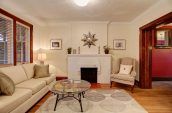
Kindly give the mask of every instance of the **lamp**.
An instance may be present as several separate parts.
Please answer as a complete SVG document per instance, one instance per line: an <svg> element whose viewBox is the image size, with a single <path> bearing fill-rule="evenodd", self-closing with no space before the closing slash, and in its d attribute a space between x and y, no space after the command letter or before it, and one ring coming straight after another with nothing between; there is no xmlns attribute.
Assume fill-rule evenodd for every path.
<svg viewBox="0 0 172 113"><path fill-rule="evenodd" d="M90 0L74 0L75 4L77 4L79 6L83 7L87 5L89 1Z"/></svg>
<svg viewBox="0 0 172 113"><path fill-rule="evenodd" d="M47 57L46 58L46 53L41 52L39 53L38 54L38 59L40 62L40 64L44 65L44 61L45 61Z"/></svg>

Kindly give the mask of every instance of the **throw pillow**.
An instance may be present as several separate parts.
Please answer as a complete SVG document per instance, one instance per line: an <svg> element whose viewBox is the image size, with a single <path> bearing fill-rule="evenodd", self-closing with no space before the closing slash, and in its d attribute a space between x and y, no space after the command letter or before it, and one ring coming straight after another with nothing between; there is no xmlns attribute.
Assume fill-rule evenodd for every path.
<svg viewBox="0 0 172 113"><path fill-rule="evenodd" d="M15 89L15 85L13 81L6 75L2 73L0 73L0 94L8 95L12 95L14 93Z"/></svg>
<svg viewBox="0 0 172 113"><path fill-rule="evenodd" d="M34 68L34 78L41 78L50 76L49 71L49 65L35 65Z"/></svg>
<svg viewBox="0 0 172 113"><path fill-rule="evenodd" d="M132 69L132 65L122 65L121 63L120 68L119 74L130 74Z"/></svg>

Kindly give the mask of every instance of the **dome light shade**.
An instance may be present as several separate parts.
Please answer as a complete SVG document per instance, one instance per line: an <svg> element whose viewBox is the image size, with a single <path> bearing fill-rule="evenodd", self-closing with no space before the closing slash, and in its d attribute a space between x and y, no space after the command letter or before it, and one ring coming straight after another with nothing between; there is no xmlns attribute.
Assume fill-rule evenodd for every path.
<svg viewBox="0 0 172 113"><path fill-rule="evenodd" d="M74 0L74 3L78 5L79 6L83 7L87 5L89 1L90 0Z"/></svg>

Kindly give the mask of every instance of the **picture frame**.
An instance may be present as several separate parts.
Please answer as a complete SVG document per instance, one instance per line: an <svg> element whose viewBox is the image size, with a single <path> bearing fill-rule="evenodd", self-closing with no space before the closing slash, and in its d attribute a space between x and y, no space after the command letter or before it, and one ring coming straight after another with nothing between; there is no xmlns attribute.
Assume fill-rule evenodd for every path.
<svg viewBox="0 0 172 113"><path fill-rule="evenodd" d="M50 49L55 50L61 50L62 48L62 40L60 39L51 39L50 42Z"/></svg>
<svg viewBox="0 0 172 113"><path fill-rule="evenodd" d="M126 50L126 40L124 39L114 39L113 42L113 49L116 50Z"/></svg>

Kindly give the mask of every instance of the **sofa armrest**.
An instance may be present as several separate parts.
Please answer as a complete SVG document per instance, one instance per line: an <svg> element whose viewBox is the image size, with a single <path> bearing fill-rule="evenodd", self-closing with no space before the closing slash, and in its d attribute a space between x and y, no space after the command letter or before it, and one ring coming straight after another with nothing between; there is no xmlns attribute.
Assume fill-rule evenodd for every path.
<svg viewBox="0 0 172 113"><path fill-rule="evenodd" d="M56 76L56 74L54 73L50 73L50 76Z"/></svg>
<svg viewBox="0 0 172 113"><path fill-rule="evenodd" d="M50 77L56 80L56 76L57 78L56 74L52 73L51 75L50 73Z"/></svg>
<svg viewBox="0 0 172 113"><path fill-rule="evenodd" d="M55 66L54 65L50 65L49 63L49 73L52 74L56 74L57 72L57 70Z"/></svg>

